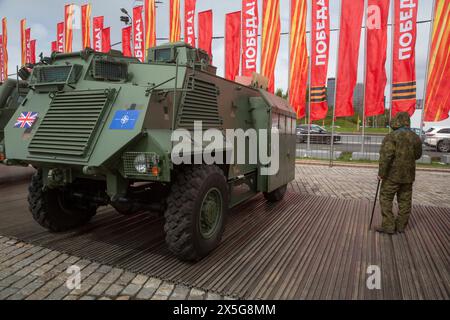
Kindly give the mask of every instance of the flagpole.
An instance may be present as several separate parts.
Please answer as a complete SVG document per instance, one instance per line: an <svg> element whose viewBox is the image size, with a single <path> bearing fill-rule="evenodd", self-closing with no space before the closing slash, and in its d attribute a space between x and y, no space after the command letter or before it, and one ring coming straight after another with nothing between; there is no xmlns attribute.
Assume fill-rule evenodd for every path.
<svg viewBox="0 0 450 320"><path fill-rule="evenodd" d="M310 5L309 11L308 9L306 10L310 12L310 53L308 59L308 81L309 85L308 96L308 142L307 153L309 153L311 149L311 97L311 93L312 73L311 75L312 67L312 52L313 48L312 43L312 5ZM306 27L306 20L305 22L305 29ZM312 3L313 0L309 3L313 4ZM306 18L307 20L307 15ZM306 34L306 29L305 32Z"/></svg>
<svg viewBox="0 0 450 320"><path fill-rule="evenodd" d="M363 154L365 150L364 145L365 145L365 141L366 111L366 96L367 78L366 80L367 74L367 49L368 27L367 22L368 14L367 16L368 4L368 0L364 0L364 21L365 31L364 52L364 88L363 93L364 91L363 102L363 111L362 120L363 118L362 134L361 153Z"/></svg>
<svg viewBox="0 0 450 320"><path fill-rule="evenodd" d="M335 72L335 77L334 98L333 108L332 119L332 129L331 146L330 167L333 167L334 149L335 126L336 110L337 88L337 81L339 69L339 62L338 64L339 59L340 39L342 12L342 2L338 0L339 6L338 12L339 22L337 40L337 48ZM330 17L331 19L331 14Z"/></svg>
<svg viewBox="0 0 450 320"><path fill-rule="evenodd" d="M424 89L422 106L422 110L420 127L420 131L421 137L424 127L425 109L427 96L428 82L429 74L430 60L432 45L432 40L434 28L435 16L436 5L435 0L433 0L432 3L432 13L430 25L429 46L427 56L427 61L425 78Z"/></svg>
<svg viewBox="0 0 450 320"><path fill-rule="evenodd" d="M396 25L395 6L395 0L391 0L391 20L392 18L391 25L391 76L390 97L391 102L390 100L389 119L389 123L388 125L389 129L389 133L391 132L391 128L390 124L392 120L393 102L393 89L394 63L395 59L394 58L395 53L394 49L395 45L395 29Z"/></svg>

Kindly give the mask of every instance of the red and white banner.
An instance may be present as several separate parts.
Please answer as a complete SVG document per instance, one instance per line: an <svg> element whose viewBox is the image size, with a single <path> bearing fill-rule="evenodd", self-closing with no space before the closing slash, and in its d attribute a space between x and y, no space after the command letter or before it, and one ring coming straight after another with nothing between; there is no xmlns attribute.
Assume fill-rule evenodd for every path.
<svg viewBox="0 0 450 320"><path fill-rule="evenodd" d="M91 4L87 4L82 6L82 48L90 48L91 46L90 30L91 28Z"/></svg>
<svg viewBox="0 0 450 320"><path fill-rule="evenodd" d="M21 63L23 67L27 62L27 56L26 37L26 21L27 20L23 19L20 21L21 45Z"/></svg>
<svg viewBox="0 0 450 320"><path fill-rule="evenodd" d="M111 49L111 29L109 26L108 28L104 28L102 31L102 52L104 53L108 53Z"/></svg>
<svg viewBox="0 0 450 320"><path fill-rule="evenodd" d="M194 47L196 46L195 31L195 18L196 4L196 0L185 0L185 9L184 16L185 14L184 26L184 30L185 42Z"/></svg>
<svg viewBox="0 0 450 320"><path fill-rule="evenodd" d="M149 48L156 46L156 9L155 0L145 0L144 6L145 14L145 35L146 55L147 53Z"/></svg>
<svg viewBox="0 0 450 320"><path fill-rule="evenodd" d="M58 50L58 45L57 41L52 41L51 44L51 50L52 54L53 52L57 52Z"/></svg>
<svg viewBox="0 0 450 320"><path fill-rule="evenodd" d="M27 28L25 31L25 35L26 53L26 62L27 64L31 63L32 60L31 55L31 28Z"/></svg>
<svg viewBox="0 0 450 320"><path fill-rule="evenodd" d="M125 26L122 30L122 47L123 55L127 57L131 57L132 55L131 43L131 39L132 27L130 26L126 27Z"/></svg>
<svg viewBox="0 0 450 320"><path fill-rule="evenodd" d="M102 34L104 27L104 16L93 17L93 32L94 50L98 52L102 52Z"/></svg>
<svg viewBox="0 0 450 320"><path fill-rule="evenodd" d="M307 0L291 0L291 21L290 44L290 68L289 91L289 101L296 113L298 120L306 116L306 97L308 77L308 56L306 40L307 7Z"/></svg>
<svg viewBox="0 0 450 320"><path fill-rule="evenodd" d="M242 44L243 48L242 53L242 75L248 77L252 76L253 73L257 71L258 43L258 28L259 24L258 5L258 0L242 0Z"/></svg>
<svg viewBox="0 0 450 320"><path fill-rule="evenodd" d="M30 43L30 63L35 64L36 62L36 40L31 40Z"/></svg>
<svg viewBox="0 0 450 320"><path fill-rule="evenodd" d="M144 31L143 17L142 19L143 6L138 6L133 8L133 23L134 37L133 41L134 45L134 56L144 63L145 57Z"/></svg>
<svg viewBox="0 0 450 320"><path fill-rule="evenodd" d="M237 12L226 14L226 20L225 24L226 28L225 33L225 77L226 79L234 81L239 74L240 61L241 21L241 12L237 10Z"/></svg>
<svg viewBox="0 0 450 320"><path fill-rule="evenodd" d="M325 119L328 111L327 94L327 78L329 60L330 30L330 13L329 0L312 0L312 41L311 64L311 120L313 121Z"/></svg>
<svg viewBox="0 0 450 320"><path fill-rule="evenodd" d="M339 41L338 64L338 71L336 87L335 113L336 117L346 117L354 115L354 107L353 102L354 90L357 80L358 62L360 45L361 29L364 13L364 0L357 1L353 0L342 0L341 5L341 16Z"/></svg>
<svg viewBox="0 0 450 320"><path fill-rule="evenodd" d="M450 108L450 31L450 0L435 0L433 35L431 41L431 46L428 75L428 79L425 106L425 112L424 121L431 122L437 122L445 120L449 118Z"/></svg>
<svg viewBox="0 0 450 320"><path fill-rule="evenodd" d="M57 52L62 53L64 52L64 22L61 22L57 24Z"/></svg>
<svg viewBox="0 0 450 320"><path fill-rule="evenodd" d="M180 4L180 0L170 0L170 17L169 15L170 23L170 32L169 41L172 42L179 42L181 38L181 19Z"/></svg>
<svg viewBox="0 0 450 320"><path fill-rule="evenodd" d="M415 112L417 100L416 93L416 70L415 51L417 35L417 24L418 0L390 0L395 2L395 18L394 37L393 70L392 93L392 114L393 118L399 112L407 112L412 116Z"/></svg>
<svg viewBox="0 0 450 320"><path fill-rule="evenodd" d="M67 53L71 53L72 51L73 39L73 33L74 5L70 4L69 5L65 5L65 52Z"/></svg>
<svg viewBox="0 0 450 320"><path fill-rule="evenodd" d="M280 6L280 0L263 0L263 18L262 37L261 74L269 80L268 91L274 94L275 84L275 70L280 44L281 29Z"/></svg>
<svg viewBox="0 0 450 320"><path fill-rule="evenodd" d="M198 47L203 50L207 52L210 57L212 63L212 48L213 26L213 14L212 10L207 10L209 11L204 11L199 13L198 18Z"/></svg>
<svg viewBox="0 0 450 320"><path fill-rule="evenodd" d="M3 65L4 79L7 79L8 77L8 59L9 61L8 52L8 35L7 20L8 19L4 18L2 20L2 26L3 46Z"/></svg>
<svg viewBox="0 0 450 320"><path fill-rule="evenodd" d="M385 67L387 56L387 28L389 12L389 0L368 0L367 22L366 20L367 29L366 58L367 63L366 68L365 91L365 116L368 117L382 115L385 113L385 92L387 81L386 69Z"/></svg>
<svg viewBox="0 0 450 320"><path fill-rule="evenodd" d="M4 36L0 35L0 83L3 83L5 80L6 79L4 75L5 74L4 69L5 62L4 59L3 42L3 37Z"/></svg>

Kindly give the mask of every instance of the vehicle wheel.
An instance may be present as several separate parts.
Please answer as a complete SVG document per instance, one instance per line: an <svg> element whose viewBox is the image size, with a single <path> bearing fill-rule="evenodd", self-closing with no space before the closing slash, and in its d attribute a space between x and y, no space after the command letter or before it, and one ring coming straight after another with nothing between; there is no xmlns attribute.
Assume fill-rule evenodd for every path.
<svg viewBox="0 0 450 320"><path fill-rule="evenodd" d="M227 181L221 169L215 166L202 165L184 168L178 172L167 201L168 206L165 215L166 223L164 228L166 233L166 241L170 251L180 259L187 261L197 261L204 257L218 246L222 238L229 201L229 195Z"/></svg>
<svg viewBox="0 0 450 320"><path fill-rule="evenodd" d="M39 223L43 227L52 232L60 232L69 230L86 224L96 214L97 206L84 206L82 209L79 204L70 203L65 199L63 190L51 190L43 191L42 170L38 170L36 174L33 177L29 189L28 201L30 210L35 221Z"/></svg>
<svg viewBox="0 0 450 320"><path fill-rule="evenodd" d="M443 140L445 141L440 141L438 144L437 149L439 152L446 153L450 152L450 141L447 141Z"/></svg>
<svg viewBox="0 0 450 320"><path fill-rule="evenodd" d="M272 202L277 202L283 199L287 190L287 185L285 185L269 193L264 193L264 196L267 201Z"/></svg>

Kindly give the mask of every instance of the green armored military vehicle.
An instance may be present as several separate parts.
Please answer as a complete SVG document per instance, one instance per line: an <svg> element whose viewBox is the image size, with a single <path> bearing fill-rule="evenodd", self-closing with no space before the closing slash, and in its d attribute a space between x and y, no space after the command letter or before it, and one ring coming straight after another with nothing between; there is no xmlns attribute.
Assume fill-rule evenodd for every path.
<svg viewBox="0 0 450 320"><path fill-rule="evenodd" d="M30 186L28 201L34 219L42 226L53 232L61 232L86 224L96 213L98 207L110 205L123 214L147 211L164 211L166 239L169 249L182 260L199 260L215 248L220 242L223 233L227 210L262 191L269 202L283 199L287 184L294 179L296 117L288 103L261 88L264 79L257 76L246 84L241 84L218 77L208 55L183 43L174 43L149 49L147 63L123 56L120 52L100 53L89 50L68 54L53 54L36 65L27 79L27 96L10 89L4 91L0 106L1 153L6 165L26 166L31 165L37 169ZM223 133L223 146L211 150L211 133ZM216 161L207 163L202 156L207 150ZM271 162L262 161L261 153L271 157ZM5 104L8 99L17 103ZM268 168L275 163L275 171Z"/></svg>

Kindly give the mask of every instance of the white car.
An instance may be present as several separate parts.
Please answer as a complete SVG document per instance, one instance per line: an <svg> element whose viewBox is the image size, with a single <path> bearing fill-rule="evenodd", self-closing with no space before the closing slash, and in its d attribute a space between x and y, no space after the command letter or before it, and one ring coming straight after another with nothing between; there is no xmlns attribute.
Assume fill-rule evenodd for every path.
<svg viewBox="0 0 450 320"><path fill-rule="evenodd" d="M438 127L433 127L428 130L427 131L425 135L425 142L424 140L425 145L436 148L439 152L446 152L444 153L450 152L450 144L449 146L448 141L450 138L450 128Z"/></svg>

